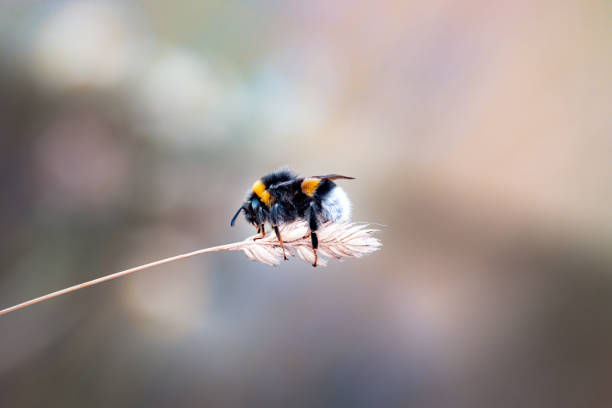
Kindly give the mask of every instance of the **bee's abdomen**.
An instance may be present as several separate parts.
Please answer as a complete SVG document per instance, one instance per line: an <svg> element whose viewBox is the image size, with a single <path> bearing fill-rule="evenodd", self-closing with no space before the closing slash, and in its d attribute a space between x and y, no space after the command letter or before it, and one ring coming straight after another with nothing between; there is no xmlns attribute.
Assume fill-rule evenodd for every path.
<svg viewBox="0 0 612 408"><path fill-rule="evenodd" d="M343 189L334 184L333 184L330 189L323 194L321 198L321 215L324 221L343 222L349 222L351 215L351 203L347 195Z"/></svg>

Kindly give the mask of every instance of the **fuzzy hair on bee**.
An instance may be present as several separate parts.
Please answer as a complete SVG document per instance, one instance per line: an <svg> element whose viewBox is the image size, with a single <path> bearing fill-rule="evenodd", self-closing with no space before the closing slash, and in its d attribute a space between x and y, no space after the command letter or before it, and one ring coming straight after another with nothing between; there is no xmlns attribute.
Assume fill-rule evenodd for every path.
<svg viewBox="0 0 612 408"><path fill-rule="evenodd" d="M266 236L265 228L266 222L271 225L283 249L283 255L286 260L282 238L278 226L298 220L306 221L309 227L314 259L313 267L317 265L317 256L318 238L316 232L321 224L327 222L333 222L346 223L350 221L351 211L351 203L346 193L333 181L339 179L353 179L355 178L336 174L330 174L321 176L299 177L292 171L286 168L282 168L258 179L249 190L245 201L232 218L231 227L242 210L248 222L256 227L259 234L255 239L260 239Z"/></svg>

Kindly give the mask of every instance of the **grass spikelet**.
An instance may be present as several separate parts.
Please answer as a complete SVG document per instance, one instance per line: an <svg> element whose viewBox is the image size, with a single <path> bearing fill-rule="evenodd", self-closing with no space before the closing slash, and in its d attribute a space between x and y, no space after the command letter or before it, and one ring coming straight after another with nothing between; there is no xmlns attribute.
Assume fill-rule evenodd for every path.
<svg viewBox="0 0 612 408"><path fill-rule="evenodd" d="M283 257L283 251L274 233L270 233L265 237L260 239L248 238L240 242L197 250L189 253L174 256L138 266L60 290L19 304L0 311L1 315L59 296L139 271L209 252L228 251L241 251L250 259L270 265L279 265ZM317 232L319 240L318 257L318 266L325 266L328 259L341 259L351 257L357 258L376 251L381 248L382 244L373 234L376 230L369 228L367 224L347 223L333 223L329 222L322 225ZM306 222L295 222L280 227L280 232L284 242L285 252L288 257L297 257L310 264L314 263L315 259L311 244L310 233Z"/></svg>
<svg viewBox="0 0 612 408"><path fill-rule="evenodd" d="M360 257L378 250L382 244L373 234L377 230L371 229L366 225L350 223L346 224L338 223L325 223L317 232L319 240L319 257L318 266L326 265L326 258L340 259L350 257ZM314 253L312 249L309 230L306 222L296 222L282 226L280 230L287 256L295 256L311 264L314 262ZM254 240L252 236L229 250L242 250L248 258L270 265L278 265L283 258L282 251L279 242L274 234L268 234L265 238Z"/></svg>

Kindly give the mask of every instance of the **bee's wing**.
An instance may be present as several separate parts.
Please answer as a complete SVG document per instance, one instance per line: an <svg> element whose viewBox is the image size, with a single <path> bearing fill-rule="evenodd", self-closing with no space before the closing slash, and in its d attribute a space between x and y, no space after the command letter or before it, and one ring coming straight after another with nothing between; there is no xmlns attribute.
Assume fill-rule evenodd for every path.
<svg viewBox="0 0 612 408"><path fill-rule="evenodd" d="M281 188L290 185L296 181L294 180L290 180L286 181L271 185L271 186L268 187L274 189L277 188Z"/></svg>
<svg viewBox="0 0 612 408"><path fill-rule="evenodd" d="M314 176L311 178L326 179L334 180L337 179L354 179L356 178L337 174L327 174L329 175L318 176Z"/></svg>

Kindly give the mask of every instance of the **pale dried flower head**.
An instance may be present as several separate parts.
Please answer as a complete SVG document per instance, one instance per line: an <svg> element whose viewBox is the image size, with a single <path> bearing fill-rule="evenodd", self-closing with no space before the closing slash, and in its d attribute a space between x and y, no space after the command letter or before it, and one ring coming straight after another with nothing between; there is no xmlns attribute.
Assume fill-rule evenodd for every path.
<svg viewBox="0 0 612 408"><path fill-rule="evenodd" d="M318 249L318 266L325 266L327 262L325 258L343 259L349 257L360 257L378 250L383 244L372 234L378 230L369 228L367 224L345 223L337 223L329 222L322 225L317 232L319 244ZM299 221L281 226L280 231L287 256L296 256L312 265L315 260L310 237L310 231L306 222ZM269 233L265 238L254 240L254 236L241 242L229 250L242 250L249 259L272 265L278 265L283 258L283 252L280 243L274 234Z"/></svg>

